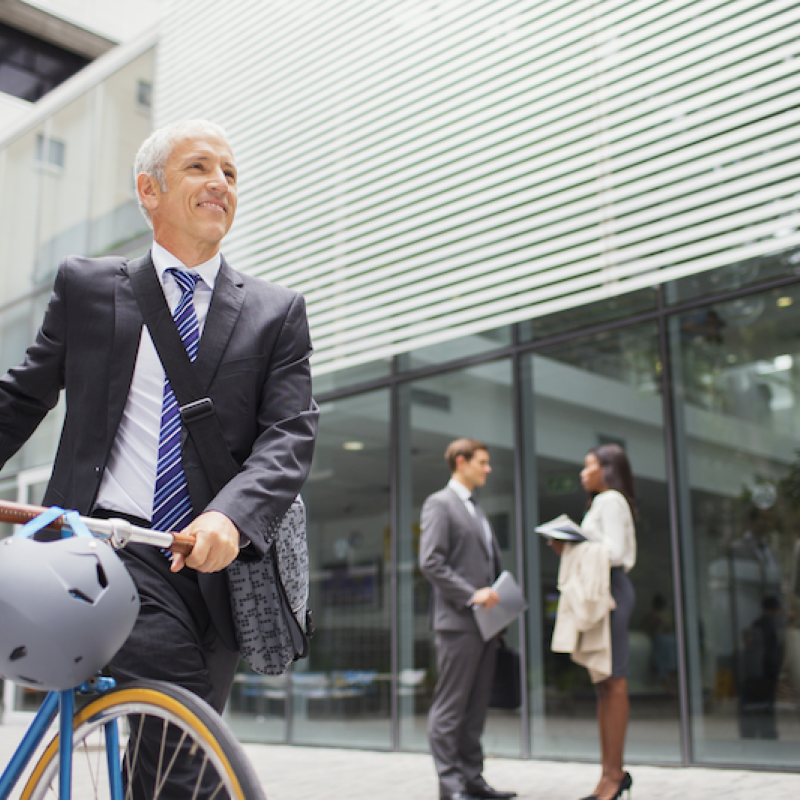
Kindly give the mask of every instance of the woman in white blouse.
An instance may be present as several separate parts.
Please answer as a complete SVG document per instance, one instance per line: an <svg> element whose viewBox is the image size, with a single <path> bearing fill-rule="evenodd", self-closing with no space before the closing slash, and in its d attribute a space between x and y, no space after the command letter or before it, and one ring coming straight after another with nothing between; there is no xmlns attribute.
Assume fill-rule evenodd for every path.
<svg viewBox="0 0 800 800"><path fill-rule="evenodd" d="M586 456L580 479L588 496L588 509L581 526L590 540L602 542L608 550L611 569L610 588L616 607L610 614L612 665L611 677L595 684L598 700L598 720L602 759L602 776L593 793L582 800L615 800L632 786L632 777L623 768L623 753L629 715L627 682L629 654L628 625L635 601L634 590L627 573L636 562L636 546L634 517L638 517L631 467L624 450L617 444L607 444L591 449ZM564 543L554 542L554 549L560 555Z"/></svg>

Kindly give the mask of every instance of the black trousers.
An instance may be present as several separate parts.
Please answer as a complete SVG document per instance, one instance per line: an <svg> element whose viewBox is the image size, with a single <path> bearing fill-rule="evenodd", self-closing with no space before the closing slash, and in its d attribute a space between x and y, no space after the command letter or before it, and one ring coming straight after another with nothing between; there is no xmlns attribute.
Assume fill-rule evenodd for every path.
<svg viewBox="0 0 800 800"><path fill-rule="evenodd" d="M176 574L170 572L168 558L157 548L145 545L130 545L118 553L133 578L140 595L140 612L131 635L109 665L110 672L120 686L142 679L162 680L182 686L203 699L221 714L229 695L240 656L223 645L212 623L193 570L186 568ZM133 780L136 800L147 800L153 796L150 772L157 759L161 733L155 730L145 730L141 756L148 751L153 751L153 761L146 757ZM176 800L184 796L190 796L197 778L193 770L188 767L184 775L175 778L163 796ZM139 526L149 527L148 523L138 520L128 519ZM95 516L104 516L111 512L96 512Z"/></svg>

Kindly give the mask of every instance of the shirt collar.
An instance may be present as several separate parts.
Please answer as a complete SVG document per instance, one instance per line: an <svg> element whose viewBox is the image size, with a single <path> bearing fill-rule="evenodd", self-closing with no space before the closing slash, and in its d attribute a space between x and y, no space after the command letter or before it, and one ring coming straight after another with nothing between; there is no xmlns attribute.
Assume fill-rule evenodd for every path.
<svg viewBox="0 0 800 800"><path fill-rule="evenodd" d="M470 490L457 480L455 478L451 478L448 485L451 489L453 489L462 501L466 501L471 499L471 494Z"/></svg>
<svg viewBox="0 0 800 800"><path fill-rule="evenodd" d="M151 251L152 260L159 279L163 287L163 279L164 273L167 269L175 267L190 271L178 258L154 240ZM201 277L203 282L213 291L215 282L221 266L221 256L219 252L209 260L191 269Z"/></svg>

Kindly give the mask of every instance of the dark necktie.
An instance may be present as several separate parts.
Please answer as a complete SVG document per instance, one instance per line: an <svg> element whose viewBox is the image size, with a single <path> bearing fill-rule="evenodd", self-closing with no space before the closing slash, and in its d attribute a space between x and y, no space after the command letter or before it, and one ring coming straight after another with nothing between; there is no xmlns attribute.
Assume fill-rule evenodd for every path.
<svg viewBox="0 0 800 800"><path fill-rule="evenodd" d="M484 543L491 554L491 545L490 538L486 531L486 527L484 524L484 516L482 510L481 510L475 497L470 495L468 499L473 505L475 513L475 517L480 527L484 539Z"/></svg>
<svg viewBox="0 0 800 800"><path fill-rule="evenodd" d="M181 458L181 419L178 404L169 382L165 376L152 523L153 530L180 531L192 520L193 510ZM182 296L172 315L191 361L196 359L199 342L199 328L192 295L201 276L172 267L166 271L172 274L182 291Z"/></svg>

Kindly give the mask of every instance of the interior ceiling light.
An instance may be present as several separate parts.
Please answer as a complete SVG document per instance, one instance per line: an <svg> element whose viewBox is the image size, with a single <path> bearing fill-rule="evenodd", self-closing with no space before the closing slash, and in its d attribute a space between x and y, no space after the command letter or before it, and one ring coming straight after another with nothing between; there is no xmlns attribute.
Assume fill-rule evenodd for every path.
<svg viewBox="0 0 800 800"><path fill-rule="evenodd" d="M343 449L350 451L360 451L364 449L364 443L357 441L349 441L343 443Z"/></svg>
<svg viewBox="0 0 800 800"><path fill-rule="evenodd" d="M793 298L788 296L782 296L777 299L777 306L780 308L785 308L791 306L793 303Z"/></svg>

